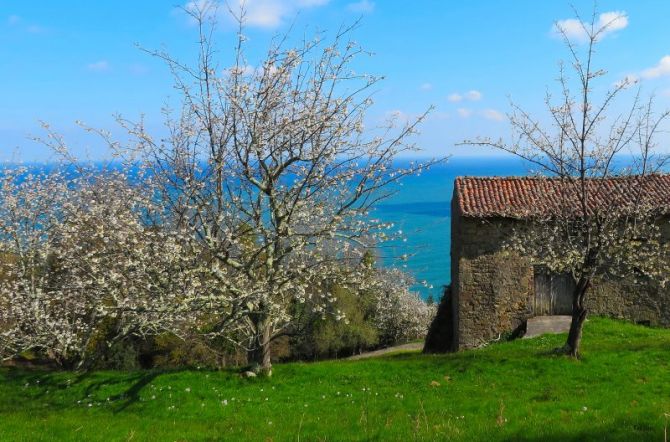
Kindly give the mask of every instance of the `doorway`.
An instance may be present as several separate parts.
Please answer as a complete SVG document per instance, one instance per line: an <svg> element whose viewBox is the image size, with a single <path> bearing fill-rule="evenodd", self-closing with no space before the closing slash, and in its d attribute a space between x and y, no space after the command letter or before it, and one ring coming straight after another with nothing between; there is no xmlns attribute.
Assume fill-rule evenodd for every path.
<svg viewBox="0 0 670 442"><path fill-rule="evenodd" d="M571 315L572 311L572 296L575 286L575 282L571 275L567 274L559 274L550 272L545 268L537 265L534 270L534 286L535 290L534 305L534 312L536 316L561 315Z"/></svg>

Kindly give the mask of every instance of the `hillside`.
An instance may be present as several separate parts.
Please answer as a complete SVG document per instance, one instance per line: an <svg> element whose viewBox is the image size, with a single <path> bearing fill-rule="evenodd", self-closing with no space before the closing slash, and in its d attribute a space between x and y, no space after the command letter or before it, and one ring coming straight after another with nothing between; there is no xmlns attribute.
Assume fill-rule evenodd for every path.
<svg viewBox="0 0 670 442"><path fill-rule="evenodd" d="M565 336L552 336L492 345L486 348L450 355L426 356L415 353L396 354L377 359L276 365L274 378L244 380L232 372L186 371L168 372L99 372L83 375L72 373L43 373L10 369L0 370L0 440L385 440L663 440L664 428L669 420L664 413L670 413L670 330L654 329L603 319L592 319L585 327L583 360L578 361L551 355L546 351L562 343Z"/></svg>

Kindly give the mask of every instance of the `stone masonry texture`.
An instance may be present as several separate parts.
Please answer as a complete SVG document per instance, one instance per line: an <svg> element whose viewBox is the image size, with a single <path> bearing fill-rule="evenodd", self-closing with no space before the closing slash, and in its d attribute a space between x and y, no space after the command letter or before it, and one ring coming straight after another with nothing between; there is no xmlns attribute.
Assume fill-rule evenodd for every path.
<svg viewBox="0 0 670 442"><path fill-rule="evenodd" d="M527 319L534 316L534 271L529 259L502 249L504 242L511 234L514 224L520 222L510 218L498 217L473 217L463 216L457 200L458 196L456 192L452 201L452 239L451 243L452 309L453 340L449 348L455 350L476 347L514 331L523 325ZM635 283L630 280L599 280L594 282L587 298L587 306L590 315L599 315L630 320L651 325L670 326L670 288L663 289L651 283Z"/></svg>

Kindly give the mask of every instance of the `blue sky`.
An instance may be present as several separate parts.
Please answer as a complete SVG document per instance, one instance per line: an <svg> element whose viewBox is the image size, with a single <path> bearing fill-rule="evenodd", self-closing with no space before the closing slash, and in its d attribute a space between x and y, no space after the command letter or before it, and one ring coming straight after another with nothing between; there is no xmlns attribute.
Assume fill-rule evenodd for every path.
<svg viewBox="0 0 670 442"><path fill-rule="evenodd" d="M373 121L394 112L410 118L434 104L435 108L417 140L428 155L476 155L472 148L454 147L456 142L479 135L506 136L509 131L503 117L509 106L509 98L534 112L540 112L547 87L553 87L558 61L568 56L564 47L551 31L554 22L574 17L569 2L560 0L481 0L459 1L433 0L247 0L250 47L260 53L273 35L286 29L290 22L299 33L333 29L362 16L362 25L352 36L376 56L359 62L360 70L385 76L370 116ZM46 151L28 138L40 134L39 120L47 121L63 134L75 150L97 159L103 151L96 141L76 128L75 119L118 133L112 115L117 112L133 119L145 113L151 127L160 132L160 106L173 92L168 71L160 63L137 50L136 43L148 48L165 47L178 58L187 59L194 49L195 34L187 19L176 10L177 2L155 0L90 2L68 0L31 2L0 0L0 160L17 151L23 160L48 160ZM603 88L629 74L641 78L644 93L656 93L658 107L670 108L670 28L667 24L670 6L667 0L638 1L599 1L599 12L622 12L626 19L600 43L597 62L610 71ZM224 56L233 45L234 31L224 19L223 28L216 38ZM590 0L578 0L573 3L585 17L590 14L593 4Z"/></svg>

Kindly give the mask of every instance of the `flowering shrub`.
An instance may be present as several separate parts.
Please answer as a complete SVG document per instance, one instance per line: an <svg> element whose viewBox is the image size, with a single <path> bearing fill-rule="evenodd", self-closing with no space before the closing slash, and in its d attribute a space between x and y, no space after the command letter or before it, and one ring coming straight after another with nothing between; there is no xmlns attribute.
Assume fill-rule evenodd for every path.
<svg viewBox="0 0 670 442"><path fill-rule="evenodd" d="M358 290L336 285L330 289L336 299L325 316L323 313L299 311L301 331L291 342L290 357L300 359L346 356L367 350L423 338L436 310L409 289L413 279L399 270L374 269L371 265L363 270L367 277L366 289ZM340 321L334 316L335 311L344 316Z"/></svg>
<svg viewBox="0 0 670 442"><path fill-rule="evenodd" d="M24 168L4 170L0 199L0 248L7 258L1 261L0 302L4 307L0 313L2 356L7 357L28 349L42 349L49 358L63 365L82 363L101 340L108 345L132 335L137 336L173 327L178 320L178 298L186 297L195 285L189 278L193 261L185 263L190 258L180 244L178 238L148 224L151 207L149 199L130 186L123 174L98 173L90 176L83 171L74 179L59 171L35 175Z"/></svg>
<svg viewBox="0 0 670 442"><path fill-rule="evenodd" d="M408 275L398 270L380 270L378 276L374 320L379 333L379 341L382 346L424 338L436 311L435 305L429 305L415 293L409 290L413 280Z"/></svg>

